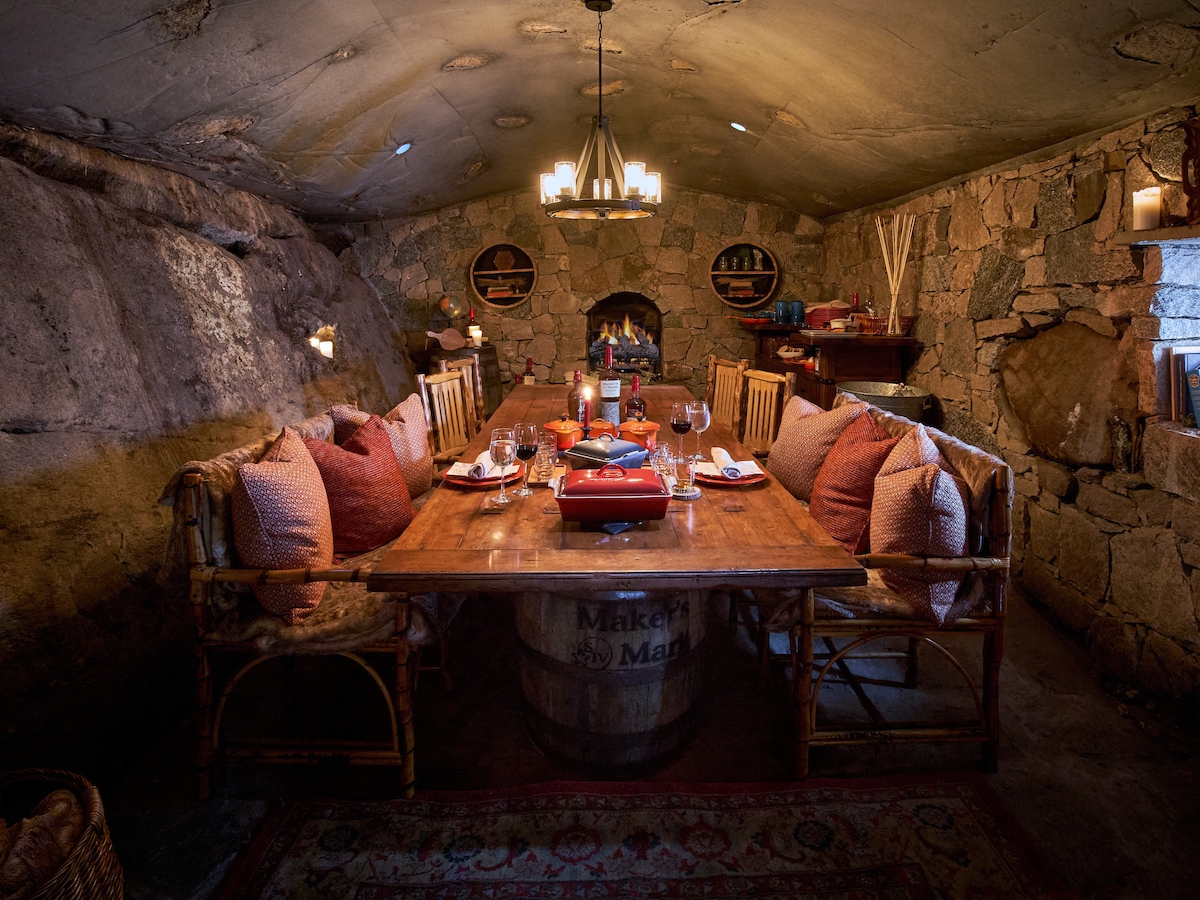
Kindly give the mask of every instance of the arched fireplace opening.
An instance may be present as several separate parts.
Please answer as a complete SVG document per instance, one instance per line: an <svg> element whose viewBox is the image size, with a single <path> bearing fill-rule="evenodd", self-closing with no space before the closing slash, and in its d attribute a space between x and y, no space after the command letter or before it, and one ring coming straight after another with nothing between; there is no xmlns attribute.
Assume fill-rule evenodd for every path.
<svg viewBox="0 0 1200 900"><path fill-rule="evenodd" d="M650 299L637 292L617 292L597 302L588 313L587 344L587 355L590 371L603 365L605 345L613 346L614 368L622 374L639 374L646 380L661 381L663 356L660 342L662 333L662 314Z"/></svg>

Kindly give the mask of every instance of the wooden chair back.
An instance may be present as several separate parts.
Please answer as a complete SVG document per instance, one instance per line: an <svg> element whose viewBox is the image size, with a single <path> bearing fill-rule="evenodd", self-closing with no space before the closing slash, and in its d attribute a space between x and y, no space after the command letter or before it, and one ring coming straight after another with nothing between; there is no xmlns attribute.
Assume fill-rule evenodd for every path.
<svg viewBox="0 0 1200 900"><path fill-rule="evenodd" d="M743 375L749 364L748 360L733 361L710 355L708 361L708 376L706 400L710 410L712 423L725 427L737 434L741 431L741 420L743 381Z"/></svg>
<svg viewBox="0 0 1200 900"><path fill-rule="evenodd" d="M795 373L785 375L759 370L747 370L743 373L744 383L741 399L741 433L738 438L757 456L767 455L776 439L784 405L795 391Z"/></svg>
<svg viewBox="0 0 1200 900"><path fill-rule="evenodd" d="M430 446L436 462L444 462L456 458L472 440L477 431L473 410L467 387L468 379L466 370L460 368L429 376L417 375L418 387L425 410L427 424L430 434Z"/></svg>
<svg viewBox="0 0 1200 900"><path fill-rule="evenodd" d="M438 364L440 372L463 370L467 373L466 380L466 385L475 434L478 432L486 418L483 391L481 365L478 353L472 353L465 358L451 360L441 359Z"/></svg>

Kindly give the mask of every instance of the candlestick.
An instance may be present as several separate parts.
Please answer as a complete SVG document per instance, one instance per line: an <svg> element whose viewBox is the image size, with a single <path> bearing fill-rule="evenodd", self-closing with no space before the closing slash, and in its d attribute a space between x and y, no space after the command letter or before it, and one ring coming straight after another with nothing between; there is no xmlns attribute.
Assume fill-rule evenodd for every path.
<svg viewBox="0 0 1200 900"><path fill-rule="evenodd" d="M1161 187L1151 187L1133 192L1133 230L1148 230L1157 229L1160 223L1161 201Z"/></svg>

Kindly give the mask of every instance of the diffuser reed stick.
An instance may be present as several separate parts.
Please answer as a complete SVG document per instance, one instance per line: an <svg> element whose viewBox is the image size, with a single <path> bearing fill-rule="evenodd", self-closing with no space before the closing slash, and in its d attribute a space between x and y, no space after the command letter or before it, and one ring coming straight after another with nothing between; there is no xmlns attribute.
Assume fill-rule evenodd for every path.
<svg viewBox="0 0 1200 900"><path fill-rule="evenodd" d="M887 329L887 335L900 334L899 295L915 223L915 215L905 214L901 216L891 216L890 225L885 229L883 217L876 217L876 224L890 287L891 301Z"/></svg>

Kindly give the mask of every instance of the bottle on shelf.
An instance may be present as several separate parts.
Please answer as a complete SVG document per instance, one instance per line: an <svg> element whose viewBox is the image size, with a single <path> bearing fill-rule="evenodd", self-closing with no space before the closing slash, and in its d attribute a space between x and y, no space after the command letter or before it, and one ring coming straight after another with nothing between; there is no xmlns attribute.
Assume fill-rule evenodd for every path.
<svg viewBox="0 0 1200 900"><path fill-rule="evenodd" d="M469 317L468 324L471 326L477 325L475 309L472 305L469 310Z"/></svg>
<svg viewBox="0 0 1200 900"><path fill-rule="evenodd" d="M625 406L625 420L641 421L645 418L646 412L646 405L640 394L640 376L635 373L632 377L631 395Z"/></svg>
<svg viewBox="0 0 1200 900"><path fill-rule="evenodd" d="M585 398L583 393L582 376L581 370L575 370L573 385L567 396L566 415L569 420L583 422L583 406Z"/></svg>
<svg viewBox="0 0 1200 900"><path fill-rule="evenodd" d="M611 344L606 344L605 349L605 358L603 368L598 372L599 382L599 416L602 420L615 424L620 422L620 402L621 384L619 375L613 367L613 349Z"/></svg>
<svg viewBox="0 0 1200 900"><path fill-rule="evenodd" d="M535 384L535 375L533 369L533 362L532 358L527 357L525 371L522 376L522 384L529 385Z"/></svg>

